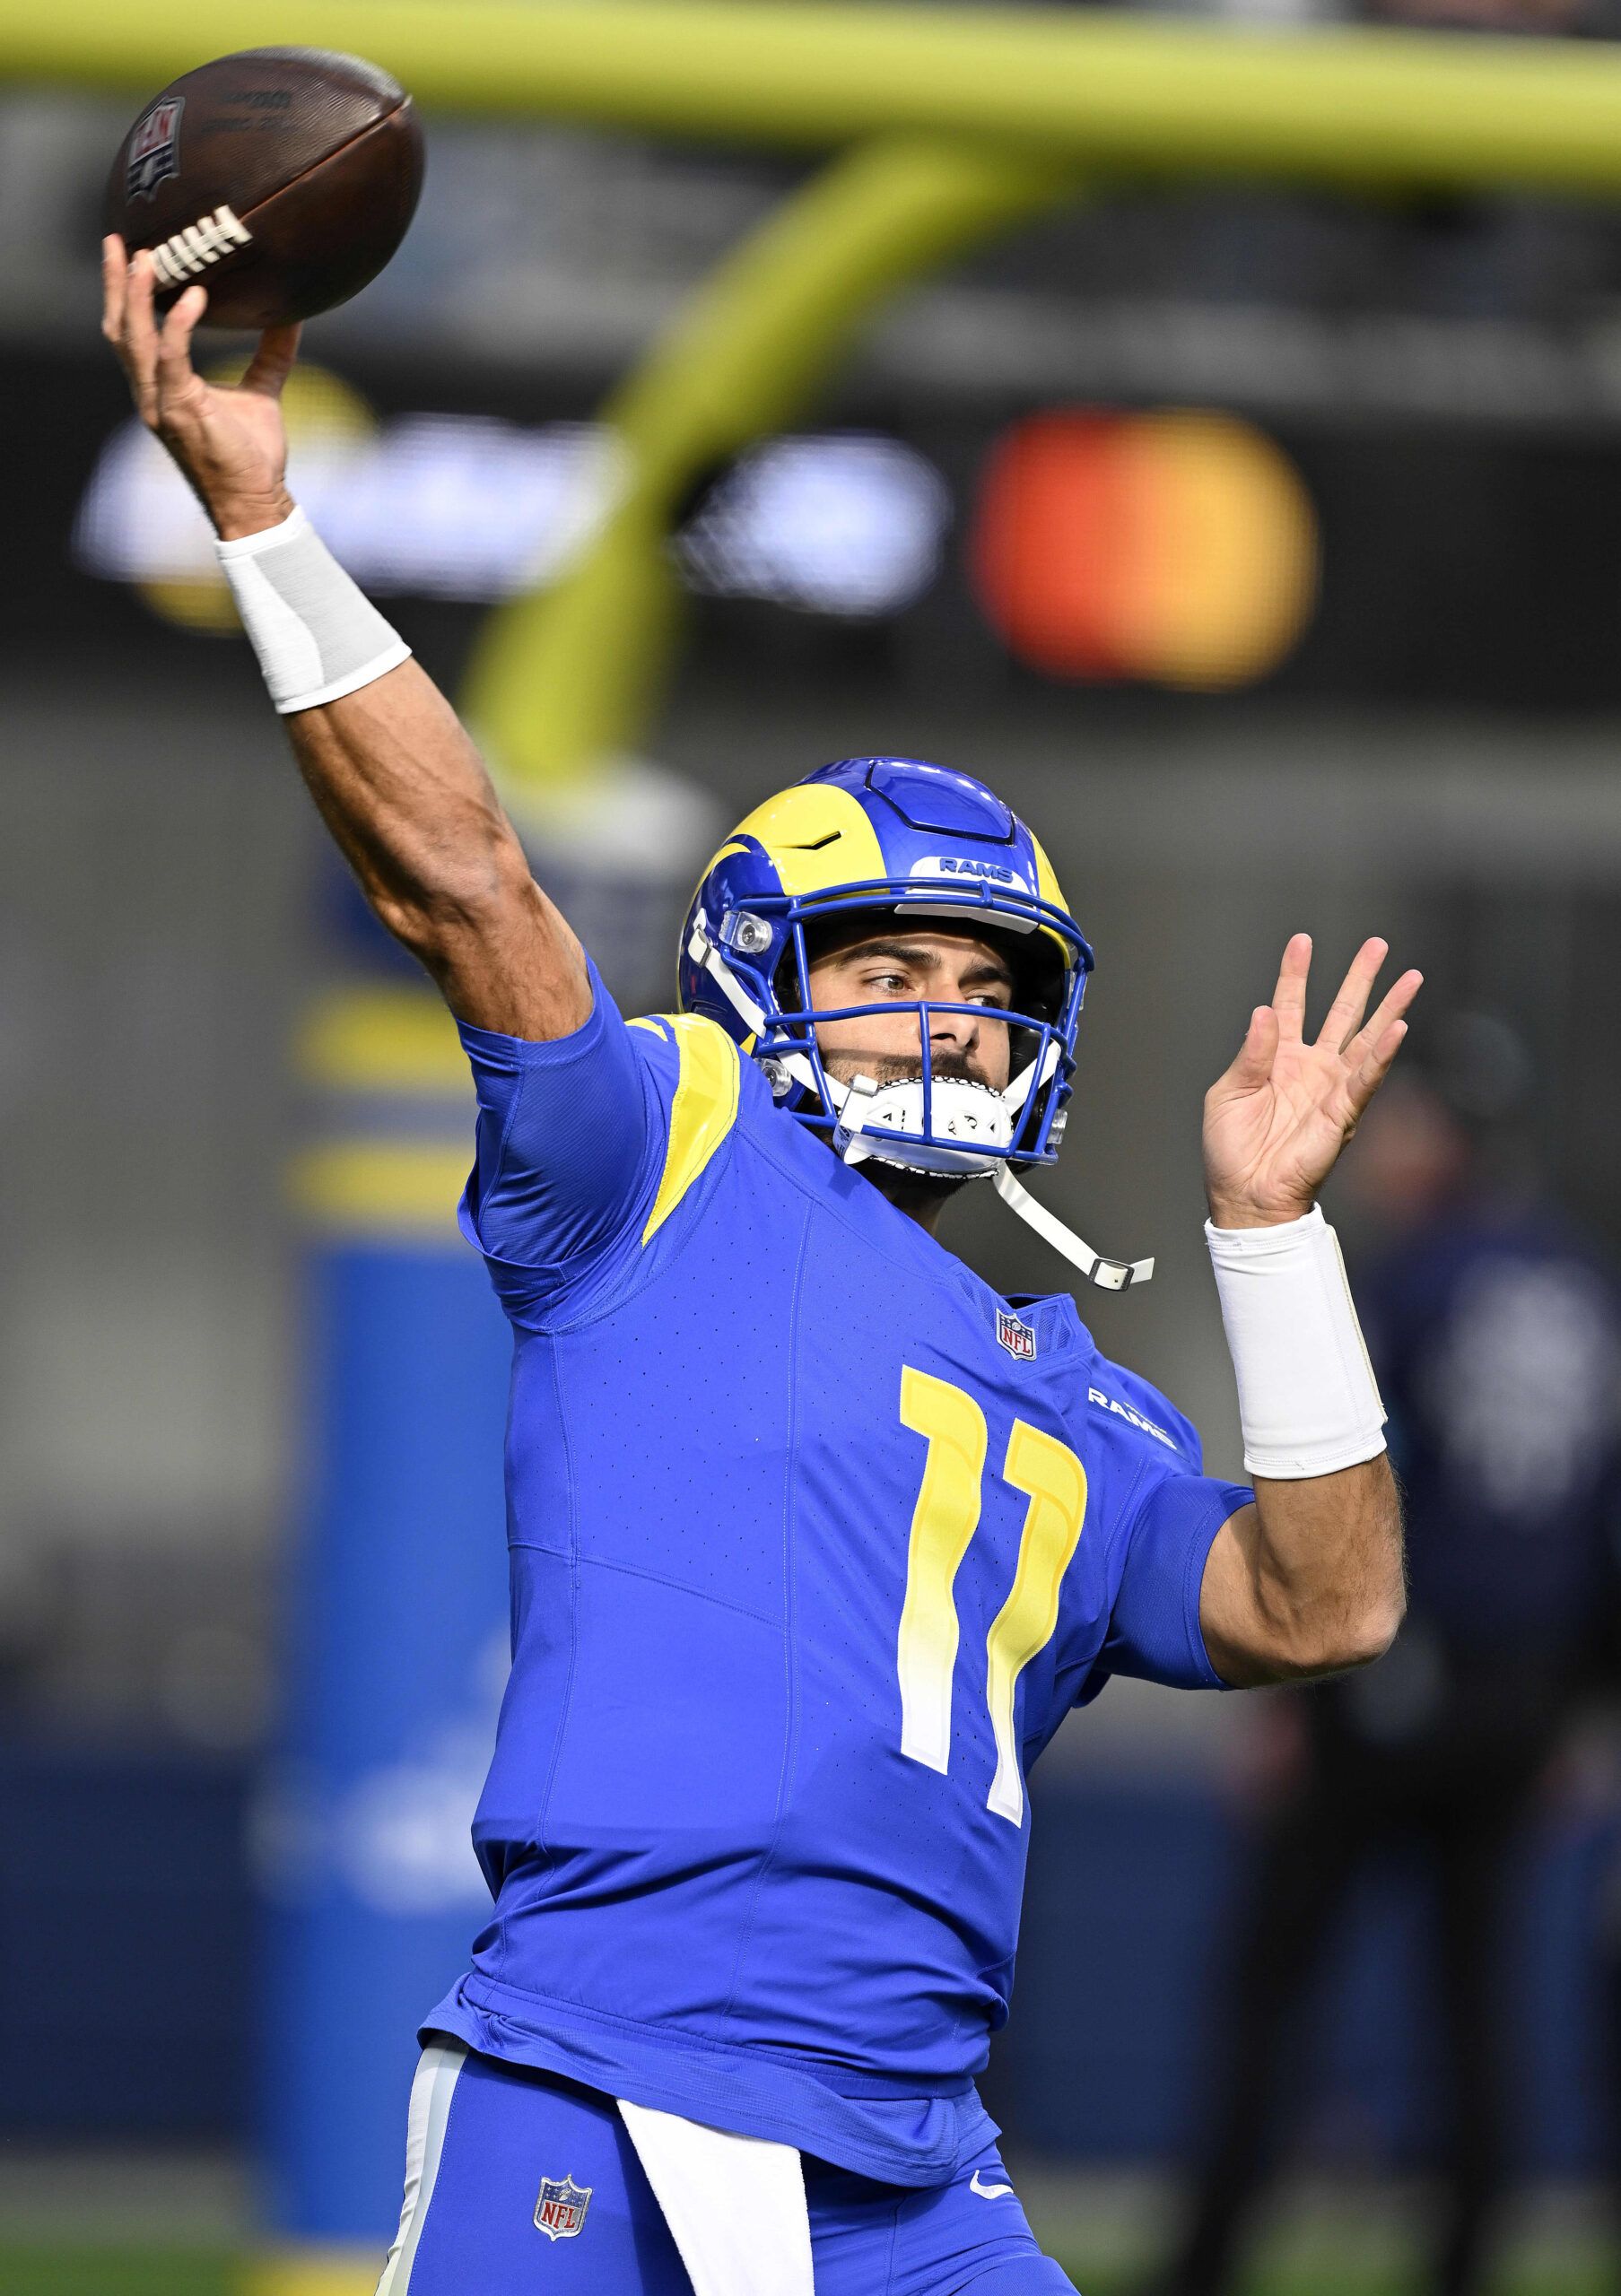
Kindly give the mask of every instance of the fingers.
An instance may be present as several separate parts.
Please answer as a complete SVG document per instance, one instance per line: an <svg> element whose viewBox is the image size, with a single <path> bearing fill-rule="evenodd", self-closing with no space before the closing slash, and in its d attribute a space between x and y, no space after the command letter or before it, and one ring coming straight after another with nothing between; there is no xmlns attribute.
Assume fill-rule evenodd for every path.
<svg viewBox="0 0 1621 2296"><path fill-rule="evenodd" d="M160 326L155 309L155 274L150 252L143 249L127 258L121 239L110 234L102 243L104 293L103 335L113 345L127 375L138 410L149 427L161 430L166 416L195 378L190 359L190 339L207 306L207 295L201 287L188 287Z"/></svg>
<svg viewBox="0 0 1621 2296"><path fill-rule="evenodd" d="M1346 1088L1353 1124L1357 1120L1385 1077L1408 1030L1403 1016L1422 985L1423 976L1416 970L1407 971L1393 986L1367 1025L1346 1048L1346 1058L1355 1063Z"/></svg>
<svg viewBox="0 0 1621 2296"><path fill-rule="evenodd" d="M1399 1019L1391 1022L1371 1040L1364 1057L1346 1086L1349 1121L1347 1134L1354 1129L1382 1082L1407 1033L1407 1022Z"/></svg>
<svg viewBox="0 0 1621 2296"><path fill-rule="evenodd" d="M153 308L154 276L150 252L139 249L124 268L117 347L140 413L148 425L155 427L157 417L157 331Z"/></svg>
<svg viewBox="0 0 1621 2296"><path fill-rule="evenodd" d="M160 417L170 411L195 377L190 356L191 338L207 304L205 290L195 285L187 288L170 309L156 340L156 370Z"/></svg>
<svg viewBox="0 0 1621 2296"><path fill-rule="evenodd" d="M1299 1041L1303 1036L1307 979L1312 952L1312 936L1299 933L1291 937L1285 951L1272 1002L1281 1038Z"/></svg>
<svg viewBox="0 0 1621 2296"><path fill-rule="evenodd" d="M121 344L128 266L124 243L118 234L109 234L101 241L101 266L103 288L103 309L102 329L104 339L116 347Z"/></svg>
<svg viewBox="0 0 1621 2296"><path fill-rule="evenodd" d="M260 337L256 352L239 387L278 400L297 357L301 329L297 324L266 330Z"/></svg>
<svg viewBox="0 0 1621 2296"><path fill-rule="evenodd" d="M1380 1034L1390 1022L1402 1016L1411 1005L1423 984L1424 975L1415 968L1404 973L1387 993L1367 1027L1369 1035Z"/></svg>
<svg viewBox="0 0 1621 2296"><path fill-rule="evenodd" d="M1373 985L1389 952L1387 942L1374 936L1364 943L1349 968L1325 1020L1318 1042L1344 1050L1360 1026Z"/></svg>
<svg viewBox="0 0 1621 2296"><path fill-rule="evenodd" d="M1272 1007L1264 1005L1254 1008L1242 1046L1216 1090L1247 1093L1259 1089L1270 1075L1280 1037L1279 1017Z"/></svg>
<svg viewBox="0 0 1621 2296"><path fill-rule="evenodd" d="M1423 974L1411 969L1392 984L1365 1027L1342 1047L1342 1057L1355 1068L1359 1068L1373 1046L1382 1040L1390 1025L1407 1013L1423 983Z"/></svg>

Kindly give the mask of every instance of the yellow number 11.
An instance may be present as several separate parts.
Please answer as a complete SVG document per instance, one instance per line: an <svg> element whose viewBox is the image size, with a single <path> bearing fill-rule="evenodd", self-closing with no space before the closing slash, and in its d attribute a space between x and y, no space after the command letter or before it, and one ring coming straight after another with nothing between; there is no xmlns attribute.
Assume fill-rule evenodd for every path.
<svg viewBox="0 0 1621 2296"><path fill-rule="evenodd" d="M903 1366L900 1409L901 1422L928 1443L923 1475L911 1521L906 1591L898 1636L897 1665L902 1708L902 1752L943 1774L948 1770L954 1673L961 1637L954 1592L955 1575L978 1526L988 1436L983 1412L968 1394L950 1383ZM1079 1541L1088 1491L1085 1468L1067 1445L1015 1419L1002 1468L1004 1481L1030 1498L1012 1588L987 1637L987 1697L998 1758L987 1806L1015 1825L1021 1824L1024 1797L1014 1727L1018 1677L1057 1629L1061 1582Z"/></svg>

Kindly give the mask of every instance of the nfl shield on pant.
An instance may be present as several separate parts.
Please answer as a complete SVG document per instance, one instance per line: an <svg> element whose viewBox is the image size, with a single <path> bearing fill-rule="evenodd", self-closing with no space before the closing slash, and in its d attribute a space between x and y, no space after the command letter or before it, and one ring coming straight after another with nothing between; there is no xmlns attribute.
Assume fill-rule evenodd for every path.
<svg viewBox="0 0 1621 2296"><path fill-rule="evenodd" d="M571 2174L561 2179L545 2179L541 2183L534 2217L535 2226L552 2240L576 2237L582 2229L593 2187L577 2186Z"/></svg>

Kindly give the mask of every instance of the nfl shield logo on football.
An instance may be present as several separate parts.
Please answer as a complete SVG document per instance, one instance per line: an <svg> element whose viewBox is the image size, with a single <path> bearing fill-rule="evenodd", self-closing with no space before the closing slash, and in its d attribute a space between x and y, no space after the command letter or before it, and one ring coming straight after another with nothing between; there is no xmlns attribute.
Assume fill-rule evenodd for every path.
<svg viewBox="0 0 1621 2296"><path fill-rule="evenodd" d="M998 1336L1000 1344L1015 1358L1024 1361L1034 1360L1036 1353L1036 1337L1034 1329L1009 1312L998 1310L997 1318Z"/></svg>
<svg viewBox="0 0 1621 2296"><path fill-rule="evenodd" d="M578 2187L571 2174L561 2180L547 2179L542 2180L534 2216L535 2226L551 2239L577 2237L582 2229L593 2187Z"/></svg>
<svg viewBox="0 0 1621 2296"><path fill-rule="evenodd" d="M179 174L177 144L184 98L170 98L155 106L140 122L130 137L126 170L126 199L152 198L161 181Z"/></svg>

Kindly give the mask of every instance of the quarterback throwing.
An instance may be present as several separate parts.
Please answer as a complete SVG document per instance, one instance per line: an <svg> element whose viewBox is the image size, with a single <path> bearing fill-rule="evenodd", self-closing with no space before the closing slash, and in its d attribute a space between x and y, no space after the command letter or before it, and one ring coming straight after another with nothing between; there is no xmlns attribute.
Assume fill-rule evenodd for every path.
<svg viewBox="0 0 1621 2296"><path fill-rule="evenodd" d="M985 1177L1086 1275L1118 1289L1149 1271L1100 1258L1030 1198L1016 1177L1059 1153L1090 952L1033 832L978 780L921 760L858 757L820 768L743 821L705 871L682 934L676 1012L624 1020L527 858L456 716L288 499L278 400L297 335L267 334L240 387L206 387L188 357L200 288L155 325L151 261L108 242L106 325L142 412L196 488L309 789L378 915L433 975L459 1025L479 1097L476 1160L461 1209L515 1334L507 1469L515 1657L475 1838L493 1902L464 1978L424 2014L400 2232L383 2274L385 2296L505 2296L541 2286L606 2296L1050 2296L1071 2284L1035 2248L973 2083L1008 2004L1028 1832L1027 1771L1068 1711L1120 1673L1196 1690L1293 1680L1364 1664L1387 1647L1402 1613L1401 1529L1377 1395L1318 1189L1396 1053L1419 977L1406 973L1366 1017L1384 944L1363 946L1315 1042L1303 1030L1310 943L1298 936L1205 1110L1208 1234L1233 1359L1252 1485L1205 1477L1194 1429L1142 1379L1100 1357L1068 1295L1001 1299L935 1239L948 1195Z"/></svg>

